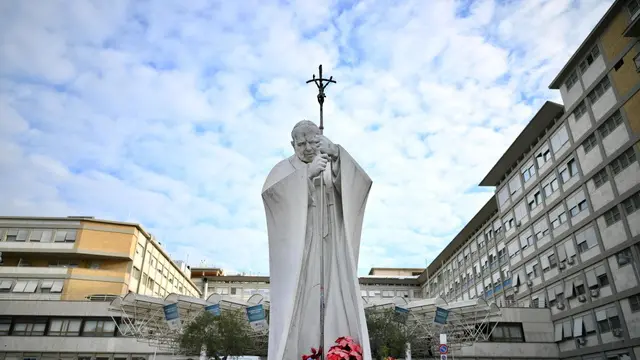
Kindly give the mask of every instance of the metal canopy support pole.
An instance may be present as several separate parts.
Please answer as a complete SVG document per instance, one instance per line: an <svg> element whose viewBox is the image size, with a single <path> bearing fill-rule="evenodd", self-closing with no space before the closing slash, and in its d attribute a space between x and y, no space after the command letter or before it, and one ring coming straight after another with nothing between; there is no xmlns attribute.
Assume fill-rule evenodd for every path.
<svg viewBox="0 0 640 360"><path fill-rule="evenodd" d="M325 284L324 273L324 213L325 211L324 176L322 172L320 175L320 186L319 207L321 243L320 266L320 340L319 345L320 359L323 360L325 351L324 342L325 303L324 294L324 288ZM319 65L319 75L317 79L314 73L311 80L306 81L306 83L314 82L318 89L317 100L320 106L319 119L320 123L319 128L321 134L323 134L324 127L323 114L323 105L325 96L324 89L331 83L336 83L332 76L328 79L323 79L322 69L322 65Z"/></svg>

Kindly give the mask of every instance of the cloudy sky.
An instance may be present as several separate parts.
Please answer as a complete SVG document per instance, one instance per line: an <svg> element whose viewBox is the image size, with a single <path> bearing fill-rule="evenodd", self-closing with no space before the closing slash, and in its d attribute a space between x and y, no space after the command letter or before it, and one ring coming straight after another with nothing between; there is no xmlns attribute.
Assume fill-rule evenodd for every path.
<svg viewBox="0 0 640 360"><path fill-rule="evenodd" d="M291 153L289 130L298 120L319 118L314 86L304 84L320 65L339 82L328 88L325 135L343 146L359 161L374 181L366 213L359 269L362 275L372 266L425 266L493 194L493 189L476 186L545 100L560 101L559 93L546 87L613 1L609 0L349 1L316 0L244 1L28 1L0 0L0 215L68 216L89 215L105 219L138 222L152 232L175 259L187 259L193 265L219 266L231 272L269 273L266 228L260 190L271 166Z"/></svg>

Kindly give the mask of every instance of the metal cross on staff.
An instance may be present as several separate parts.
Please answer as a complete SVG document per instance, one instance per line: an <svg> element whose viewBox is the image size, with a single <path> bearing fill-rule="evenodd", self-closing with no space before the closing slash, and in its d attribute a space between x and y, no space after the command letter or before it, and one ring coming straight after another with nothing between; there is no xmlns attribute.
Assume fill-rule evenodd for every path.
<svg viewBox="0 0 640 360"><path fill-rule="evenodd" d="M320 218L319 225L322 241L321 241L320 264L320 341L319 345L320 359L323 360L325 351L324 347L325 309L324 288L325 284L324 273L324 218L325 207L324 200L324 176L321 172L320 179L320 193L319 200ZM320 106L320 122L319 129L321 134L323 134L324 127L323 116L323 108L324 100L326 96L324 90L331 83L336 83L332 76L328 79L323 79L322 65L319 65L319 75L317 79L315 73L311 80L306 81L306 83L314 82L318 89L317 100Z"/></svg>
<svg viewBox="0 0 640 360"><path fill-rule="evenodd" d="M332 76L328 79L323 79L322 66L323 65L319 65L319 76L317 79L315 73L311 80L306 81L307 84L313 82L317 85L318 91L317 99L320 106L320 123L319 128L322 135L324 128L323 117L323 109L324 99L326 96L324 92L325 88L331 83L337 83L334 81Z"/></svg>

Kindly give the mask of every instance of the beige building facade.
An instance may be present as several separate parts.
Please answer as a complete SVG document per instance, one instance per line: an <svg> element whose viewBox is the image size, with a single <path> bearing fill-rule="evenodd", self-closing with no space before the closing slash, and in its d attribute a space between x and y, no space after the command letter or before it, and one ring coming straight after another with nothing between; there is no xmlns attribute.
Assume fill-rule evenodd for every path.
<svg viewBox="0 0 640 360"><path fill-rule="evenodd" d="M139 225L84 217L48 218L0 217L0 252L2 256L0 267L0 299L30 300L75 300L108 298L124 295L130 292L159 297L163 297L173 292L196 297L200 296L199 290L190 279L190 272L186 265L172 261L156 240Z"/></svg>

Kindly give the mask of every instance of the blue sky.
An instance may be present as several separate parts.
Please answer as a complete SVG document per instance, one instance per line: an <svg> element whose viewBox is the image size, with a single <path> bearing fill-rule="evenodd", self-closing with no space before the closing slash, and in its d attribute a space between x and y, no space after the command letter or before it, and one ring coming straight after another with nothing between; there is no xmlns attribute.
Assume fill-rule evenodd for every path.
<svg viewBox="0 0 640 360"><path fill-rule="evenodd" d="M612 2L599 0L453 1L306 1L49 1L37 2L0 0L0 181L1 215L87 216L140 223L157 237L175 259L187 259L193 265L219 266L230 272L268 273L267 236L260 190L269 169L291 151L289 135L292 125L304 118L317 121L316 88L305 83L321 64L339 83L328 88L325 135L344 146L365 168L374 181L365 218L360 261L360 274L375 266L425 266L492 195L493 189L475 187L545 100L559 101L559 94L546 87Z"/></svg>

